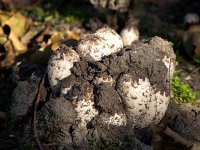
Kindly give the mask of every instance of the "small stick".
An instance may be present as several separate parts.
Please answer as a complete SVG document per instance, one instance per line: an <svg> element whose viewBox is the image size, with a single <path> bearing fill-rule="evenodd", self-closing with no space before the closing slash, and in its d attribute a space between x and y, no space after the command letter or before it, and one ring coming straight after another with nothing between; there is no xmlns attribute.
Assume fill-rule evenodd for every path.
<svg viewBox="0 0 200 150"><path fill-rule="evenodd" d="M34 111L33 122L34 133L34 137L40 150L44 150L43 149L42 145L38 137L38 134L36 125L37 121L36 117L37 113L37 110L41 96L42 86L44 85L44 81L46 74L46 70L41 81L39 85L38 91L34 107Z"/></svg>
<svg viewBox="0 0 200 150"><path fill-rule="evenodd" d="M163 130L163 134L164 133L172 138L176 141L182 144L187 146L187 148L192 147L193 144L189 141L186 140L178 134L172 130L168 127L167 127Z"/></svg>

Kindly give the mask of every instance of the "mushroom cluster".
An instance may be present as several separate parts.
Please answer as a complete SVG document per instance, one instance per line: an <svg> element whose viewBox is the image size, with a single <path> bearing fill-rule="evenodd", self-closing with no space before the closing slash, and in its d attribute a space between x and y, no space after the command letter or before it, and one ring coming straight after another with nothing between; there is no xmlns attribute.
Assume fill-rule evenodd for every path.
<svg viewBox="0 0 200 150"><path fill-rule="evenodd" d="M128 47L123 47L123 43L121 37L113 30L107 27L97 30L94 34L90 34L82 38L79 43L76 50L73 49L66 46L61 46L54 55L53 54L49 61L48 68L48 76L51 87L54 92L59 92L61 97L64 99L63 103L69 103L71 108L66 108L74 111L74 122L67 120L63 120L66 126L70 127L71 132L75 145L85 145L89 139L94 136L106 141L115 139L121 140L122 133L126 135L128 129L148 127L151 123L158 123L164 115L170 99L170 84L175 68L175 55L170 43L158 37L155 37L145 42L137 42ZM62 114L56 114L56 116L60 116ZM44 111L47 110L44 106ZM54 100L49 103L55 102Z"/></svg>

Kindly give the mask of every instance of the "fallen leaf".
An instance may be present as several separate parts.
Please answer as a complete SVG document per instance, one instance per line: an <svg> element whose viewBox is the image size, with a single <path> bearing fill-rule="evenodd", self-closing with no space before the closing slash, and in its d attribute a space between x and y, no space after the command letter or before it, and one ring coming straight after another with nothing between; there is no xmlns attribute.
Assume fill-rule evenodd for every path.
<svg viewBox="0 0 200 150"><path fill-rule="evenodd" d="M59 47L60 43L64 40L64 36L63 33L59 32L53 32L50 38L48 39L47 44L47 45L51 45L51 50L54 51Z"/></svg>
<svg viewBox="0 0 200 150"><path fill-rule="evenodd" d="M30 23L31 21L27 19L27 18L22 15L18 13L14 15L11 18L5 22L5 25L8 25L13 33L14 33L16 37L20 37L26 33L30 25Z"/></svg>
<svg viewBox="0 0 200 150"><path fill-rule="evenodd" d="M0 23L2 24L8 20L10 18L11 14L6 12L0 11Z"/></svg>
<svg viewBox="0 0 200 150"><path fill-rule="evenodd" d="M10 32L8 39L9 37L9 39L12 43L15 50L15 55L17 56L26 52L27 48L26 46L22 44L18 37L11 31L11 34Z"/></svg>
<svg viewBox="0 0 200 150"><path fill-rule="evenodd" d="M72 31L68 30L66 31L67 37L67 39L73 39L79 41L81 37L80 35Z"/></svg>
<svg viewBox="0 0 200 150"><path fill-rule="evenodd" d="M64 36L63 33L59 32L53 32L50 38L47 42L47 45L53 44L54 43L59 42L63 40L64 40Z"/></svg>

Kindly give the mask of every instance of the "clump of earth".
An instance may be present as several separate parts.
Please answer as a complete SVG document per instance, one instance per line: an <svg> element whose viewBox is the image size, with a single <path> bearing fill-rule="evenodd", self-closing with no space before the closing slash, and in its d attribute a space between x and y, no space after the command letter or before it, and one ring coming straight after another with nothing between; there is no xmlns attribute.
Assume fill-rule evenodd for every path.
<svg viewBox="0 0 200 150"><path fill-rule="evenodd" d="M59 81L59 88L56 89L56 94L52 91L47 78L45 80L45 84L37 113L37 128L40 140L45 143L51 143L63 145L68 149L92 149L92 147L102 148L119 147L125 149L152 149L152 147L145 144L150 143L151 137L150 133L141 141L141 137L147 133L143 129L147 128L153 123L159 123L162 118L165 123L172 123L171 127L181 133L183 137L198 141L198 133L189 135L189 125L184 121L184 126L180 129L176 123L174 118L179 118L178 113L185 119L181 109L177 106L180 111L171 111L172 105L167 109L170 99L170 85L175 66L175 56L170 43L158 37L155 37L148 40L133 43L132 45L122 48L118 51L109 55L102 57L102 59L97 61L89 61L84 59L74 62L69 74L63 79ZM30 79L24 81L20 81L14 91L11 109L11 117L17 122L24 120L33 112L33 107L37 93L41 77L33 74ZM30 127L26 123L23 127L23 131L20 136L26 138L21 138L21 143L32 139ZM70 48L63 46L60 51ZM31 135L25 136L27 129ZM194 127L199 122L193 121ZM194 113L196 118L199 113ZM186 118L191 118L188 113ZM139 129L141 132L134 132ZM183 129L188 131L182 132Z"/></svg>

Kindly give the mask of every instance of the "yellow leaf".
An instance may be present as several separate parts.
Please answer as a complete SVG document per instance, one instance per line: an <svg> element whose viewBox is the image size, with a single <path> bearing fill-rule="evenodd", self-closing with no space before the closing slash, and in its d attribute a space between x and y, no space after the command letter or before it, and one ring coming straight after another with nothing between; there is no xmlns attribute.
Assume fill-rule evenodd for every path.
<svg viewBox="0 0 200 150"><path fill-rule="evenodd" d="M56 51L59 47L61 43L61 41L57 42L56 42L51 45L51 49L52 51Z"/></svg>
<svg viewBox="0 0 200 150"><path fill-rule="evenodd" d="M66 30L67 38L69 39L73 39L79 41L80 39L80 35L79 35L76 33L72 31L68 30L67 32Z"/></svg>
<svg viewBox="0 0 200 150"><path fill-rule="evenodd" d="M5 22L5 25L8 25L13 33L14 33L16 37L20 37L26 33L28 28L29 28L30 24L30 21L20 14L18 13L16 14L15 14L9 19Z"/></svg>
<svg viewBox="0 0 200 150"><path fill-rule="evenodd" d="M9 33L9 38L11 41L14 47L16 56L25 52L26 52L27 48L26 46L22 44L16 35L11 31L10 35Z"/></svg>
<svg viewBox="0 0 200 150"><path fill-rule="evenodd" d="M64 40L64 35L60 32L54 32L51 36L47 43L47 45L53 44L54 43Z"/></svg>
<svg viewBox="0 0 200 150"><path fill-rule="evenodd" d="M0 11L0 21L2 25L10 18L10 14L5 12Z"/></svg>
<svg viewBox="0 0 200 150"><path fill-rule="evenodd" d="M0 36L0 45L4 45L7 40L7 37L3 36Z"/></svg>

